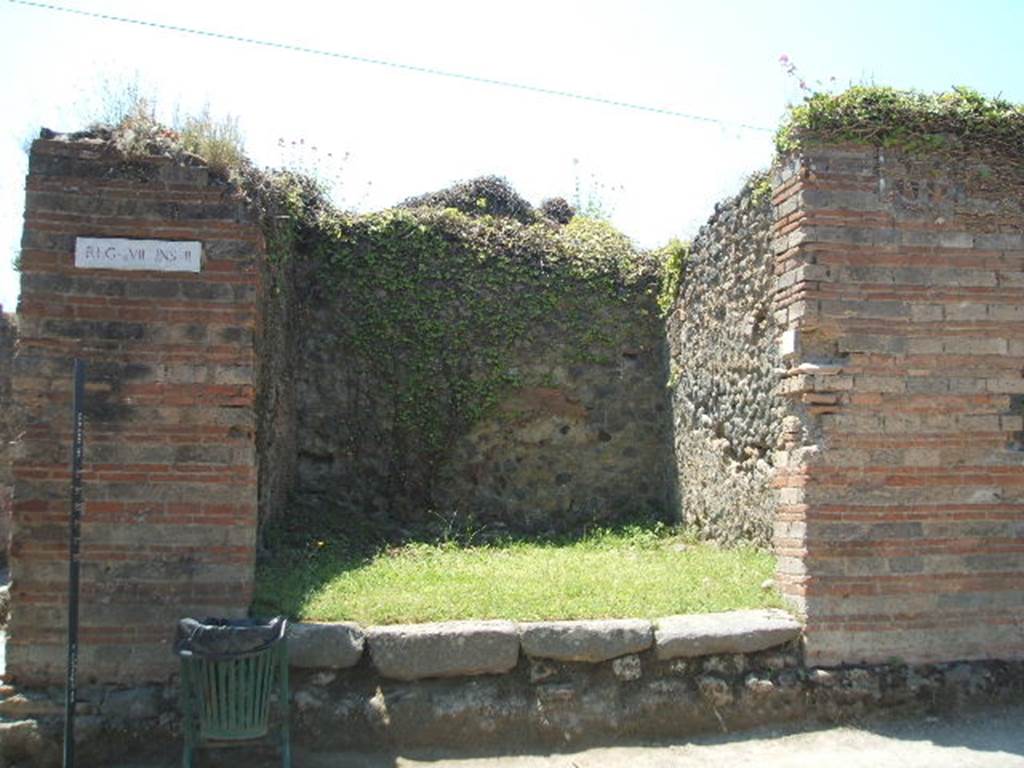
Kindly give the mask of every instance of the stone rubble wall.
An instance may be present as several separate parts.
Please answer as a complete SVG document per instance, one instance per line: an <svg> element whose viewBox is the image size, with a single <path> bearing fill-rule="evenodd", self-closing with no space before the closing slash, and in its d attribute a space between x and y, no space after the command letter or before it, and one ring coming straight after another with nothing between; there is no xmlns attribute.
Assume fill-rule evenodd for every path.
<svg viewBox="0 0 1024 768"><path fill-rule="evenodd" d="M494 415L473 427L457 444L437 499L478 510L481 520L493 520L510 532L575 532L596 526L674 519L667 398L665 391L665 346L654 298L638 294L630 305L608 303L599 322L617 329L620 343L609 358L598 361L579 360L580 350L567 349L561 340L538 329L534 340L519 351L514 364L538 385L526 386L509 392Z"/></svg>
<svg viewBox="0 0 1024 768"><path fill-rule="evenodd" d="M526 745L554 748L634 739L677 738L795 720L845 721L879 711L908 715L1011 700L1024 692L1024 664L985 662L910 667L896 664L871 667L811 668L803 664L798 644L799 624L780 611L746 611L729 614L671 617L653 622L638 620L515 623L492 621L361 628L353 624L293 625L289 633L292 728L298 753L353 748L522 748ZM78 721L82 755L97 764L125 759L127 754L159 754L180 744L176 692L172 686L84 686ZM35 766L59 764L61 692L0 686L0 759L32 759Z"/></svg>
<svg viewBox="0 0 1024 768"><path fill-rule="evenodd" d="M312 516L328 513L396 537L422 523L499 534L542 534L576 532L594 526L673 518L674 481L671 464L664 334L653 290L634 289L627 299L611 297L590 315L576 319L596 334L589 346L565 337L560 324L571 319L567 307L552 307L549 315L516 332L518 340L506 363L518 380L504 391L495 407L458 437L429 481L429 489L409 502L397 489L405 480L403 465L430 466L434 456L416 439L400 443L391 429L393 404L377 370L352 365L336 339L338 327L359 322L359 307L299 286L296 305L290 308L302 330L293 336L294 430L297 455L291 495L297 506L312 510ZM518 286L493 302L514 301ZM409 364L409 360L395 360L396 367ZM395 465L399 454L406 464Z"/></svg>
<svg viewBox="0 0 1024 768"><path fill-rule="evenodd" d="M785 160L775 175L776 321L785 327L788 371L781 389L792 405L779 462L780 506L776 525L777 583L806 616L807 657L810 664L877 662L896 657L915 664L948 659L1024 658L1021 609L1024 604L1024 449L1024 174L1017 159L975 151L914 153L862 145L810 145Z"/></svg>
<svg viewBox="0 0 1024 768"><path fill-rule="evenodd" d="M80 681L133 682L163 680L177 668L169 645L177 618L186 615L240 616L247 612L253 590L256 524L254 331L260 230L230 186L211 180L206 168L156 156L128 160L100 139L53 137L34 141L30 156L21 257L21 293L12 385L26 425L14 464L11 610L5 679L24 685L65 679L72 357L86 361L85 434L80 653ZM200 273L84 269L73 266L76 236L202 241L204 262Z"/></svg>
<svg viewBox="0 0 1024 768"><path fill-rule="evenodd" d="M20 429L20 424L13 401L11 383L11 376L16 336L15 316L11 314L4 314L0 306L0 569L7 565L11 528L11 502L13 487L13 476L12 467L15 442Z"/></svg>
<svg viewBox="0 0 1024 768"><path fill-rule="evenodd" d="M780 329L772 312L774 265L770 241L772 210L769 195L757 192L761 177L754 177L735 197L720 204L692 242L679 294L667 318L675 459L682 519L705 536L727 543L750 541L767 546L770 542L777 495L772 484L774 455L788 405L777 394Z"/></svg>

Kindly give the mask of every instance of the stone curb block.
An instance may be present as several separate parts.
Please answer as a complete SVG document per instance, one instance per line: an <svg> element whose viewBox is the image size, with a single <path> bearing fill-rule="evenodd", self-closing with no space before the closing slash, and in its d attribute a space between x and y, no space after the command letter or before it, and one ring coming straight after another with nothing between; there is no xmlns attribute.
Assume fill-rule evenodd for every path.
<svg viewBox="0 0 1024 768"><path fill-rule="evenodd" d="M367 641L371 658L379 673L388 678L407 681L433 677L449 677L506 673L515 667L518 661L520 644L517 625L512 621L459 621L425 624L370 627L367 631Z"/></svg>
<svg viewBox="0 0 1024 768"><path fill-rule="evenodd" d="M781 610L770 609L766 610L750 610L698 615L674 616L657 620L654 632L656 655L660 661L683 657L693 657L726 653L751 653L783 644L798 637L802 630L801 624L790 614Z"/></svg>
<svg viewBox="0 0 1024 768"><path fill-rule="evenodd" d="M520 641L524 653L530 657L572 662L585 662L596 663L619 657L642 652L651 647L654 640L653 628L650 622L637 619L616 620L564 621L526 623L520 624Z"/></svg>
<svg viewBox="0 0 1024 768"><path fill-rule="evenodd" d="M289 625L287 635L289 658L289 666L297 668L348 668L357 664L363 654L365 639L364 631L356 624L347 622L322 624L304 623L293 623Z"/></svg>

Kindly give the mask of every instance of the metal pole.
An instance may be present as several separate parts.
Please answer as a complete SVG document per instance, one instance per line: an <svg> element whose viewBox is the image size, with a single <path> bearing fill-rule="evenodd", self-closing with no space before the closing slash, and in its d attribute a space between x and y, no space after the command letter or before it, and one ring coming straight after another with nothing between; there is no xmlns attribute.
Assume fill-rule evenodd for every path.
<svg viewBox="0 0 1024 768"><path fill-rule="evenodd" d="M69 585L68 608L68 648L63 764L63 768L74 768L74 725L78 655L79 595L81 523L83 507L83 497L81 483L84 447L84 416L83 412L85 367L85 362L77 358L74 362L73 414L73 437L71 461L71 502L69 536Z"/></svg>

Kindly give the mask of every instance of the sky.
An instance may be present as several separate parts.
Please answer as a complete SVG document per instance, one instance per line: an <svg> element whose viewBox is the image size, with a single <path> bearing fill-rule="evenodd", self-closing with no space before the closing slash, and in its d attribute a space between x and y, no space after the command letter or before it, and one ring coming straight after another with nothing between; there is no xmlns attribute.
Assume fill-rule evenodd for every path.
<svg viewBox="0 0 1024 768"><path fill-rule="evenodd" d="M643 247L657 247L673 237L691 237L712 212L715 202L735 192L750 173L771 165L773 129L805 92L778 62L783 55L797 66L808 87L833 90L864 82L935 91L962 84L1024 104L1024 0L749 1L743 0L517 0L511 4L482 0L251 1L54 0L64 8L232 35L658 108L678 114L647 112L336 57L314 55L98 19L7 0L0 0L0 294L6 312L15 307L19 280L11 265L21 238L27 144L42 128L75 131L103 117L124 87L135 86L152 99L165 122L208 106L215 118L237 117L250 158L260 166L296 165L334 184L337 204L354 210L376 210L463 179L489 174L503 175L533 204L553 195L600 205L618 227Z"/></svg>

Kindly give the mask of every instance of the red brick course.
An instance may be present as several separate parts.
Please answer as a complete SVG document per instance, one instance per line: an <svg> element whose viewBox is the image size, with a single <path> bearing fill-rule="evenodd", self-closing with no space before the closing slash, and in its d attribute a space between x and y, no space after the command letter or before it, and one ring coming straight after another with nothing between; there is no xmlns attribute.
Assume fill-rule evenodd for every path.
<svg viewBox="0 0 1024 768"><path fill-rule="evenodd" d="M776 316L799 338L782 387L793 405L793 424L776 479L781 499L775 534L779 585L807 617L806 647L809 664L883 662L895 657L911 662L1024 657L1024 631L1019 615L1024 602L1024 369L1024 202L1019 181L1001 186L989 180L997 159L986 157L912 156L866 146L813 146L790 158L775 177Z"/></svg>
<svg viewBox="0 0 1024 768"><path fill-rule="evenodd" d="M19 341L13 379L17 399L25 414L25 432L15 466L12 609L7 656L8 676L20 684L55 682L63 678L70 436L71 357L81 355L88 367L81 606L81 675L85 681L138 682L164 679L177 668L169 647L176 619L184 615L243 615L252 596L256 529L254 339L256 318L257 260L262 244L261 231L231 187L210 181L206 168L180 166L160 157L127 164L94 141L35 141L30 159L22 256L22 292L19 307ZM201 240L205 257L199 274L74 268L74 241L77 236Z"/></svg>

